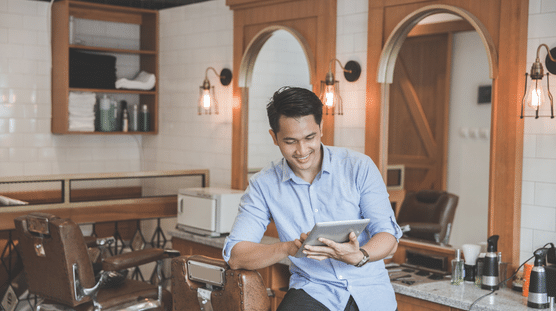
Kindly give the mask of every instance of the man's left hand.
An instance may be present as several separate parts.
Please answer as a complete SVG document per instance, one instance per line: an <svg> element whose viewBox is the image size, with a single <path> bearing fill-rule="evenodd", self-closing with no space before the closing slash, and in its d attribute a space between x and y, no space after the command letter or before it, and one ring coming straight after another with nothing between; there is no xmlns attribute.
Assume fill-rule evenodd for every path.
<svg viewBox="0 0 556 311"><path fill-rule="evenodd" d="M329 239L323 238L319 238L319 241L325 244L327 246L314 246L306 245L304 252L308 258L319 260L322 260L330 258L342 261L348 264L354 265L358 263L362 260L363 256L362 252L359 249L359 242L354 232L351 232L349 236L349 241L344 243L337 243Z"/></svg>

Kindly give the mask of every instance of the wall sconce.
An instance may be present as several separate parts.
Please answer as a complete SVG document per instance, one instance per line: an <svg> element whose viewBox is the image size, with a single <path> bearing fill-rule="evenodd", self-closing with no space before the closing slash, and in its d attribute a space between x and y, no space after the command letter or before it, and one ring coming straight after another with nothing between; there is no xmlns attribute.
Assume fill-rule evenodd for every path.
<svg viewBox="0 0 556 311"><path fill-rule="evenodd" d="M202 86L200 86L200 90L198 106L198 114L211 114L214 110L214 114L218 114L218 103L215 94L214 90L214 86L210 86L210 82L208 79L208 73L211 69L220 79L221 85L225 86L229 85L232 79L232 73L229 69L223 68L219 76L214 67L207 67L205 74L205 78L203 82Z"/></svg>
<svg viewBox="0 0 556 311"><path fill-rule="evenodd" d="M342 100L340 96L339 81L335 80L332 70L332 66L336 60L344 72L344 76L347 81L352 82L357 81L361 73L361 68L358 62L354 61L348 61L344 68L338 59L335 58L330 61L329 70L324 81L321 81L320 92L321 92L320 99L324 105L326 115L333 114L343 115L343 111Z"/></svg>
<svg viewBox="0 0 556 311"><path fill-rule="evenodd" d="M549 89L549 73L546 74L546 80L543 80L544 74L544 70L539 58L540 49L544 46L548 52L545 62L548 71L554 75L556 72L556 60L552 57L551 52L546 44L541 44L537 49L536 59L531 68L530 74L526 73L525 76L525 93L521 105L521 114L520 118L529 117L535 117L535 119L542 117L548 117L548 115L539 115L539 111L542 106L549 102L550 104L550 118L554 118L553 98ZM534 110L534 115L527 115L526 108L528 107ZM528 76L532 79L529 81L528 77Z"/></svg>

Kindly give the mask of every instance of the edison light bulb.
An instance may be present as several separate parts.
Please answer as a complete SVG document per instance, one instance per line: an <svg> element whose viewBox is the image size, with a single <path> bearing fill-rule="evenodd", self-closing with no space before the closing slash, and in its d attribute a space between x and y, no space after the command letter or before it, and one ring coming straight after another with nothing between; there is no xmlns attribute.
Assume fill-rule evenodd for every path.
<svg viewBox="0 0 556 311"><path fill-rule="evenodd" d="M334 86L332 85L328 85L326 86L325 95L325 105L329 107L333 107L334 105Z"/></svg>
<svg viewBox="0 0 556 311"><path fill-rule="evenodd" d="M542 89L548 86L542 86L546 83L541 79L532 79L530 84L527 89L526 98L526 104L533 109L537 110L546 102L550 102L547 91Z"/></svg>
<svg viewBox="0 0 556 311"><path fill-rule="evenodd" d="M203 108L206 109L210 109L211 103L211 99L209 90L204 90L203 95Z"/></svg>

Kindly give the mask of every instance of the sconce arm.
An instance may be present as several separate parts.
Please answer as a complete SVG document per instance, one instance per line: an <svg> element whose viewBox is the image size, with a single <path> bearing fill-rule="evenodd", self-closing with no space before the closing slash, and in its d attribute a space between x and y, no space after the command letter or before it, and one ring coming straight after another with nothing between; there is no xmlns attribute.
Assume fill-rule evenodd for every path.
<svg viewBox="0 0 556 311"><path fill-rule="evenodd" d="M332 72L332 66L335 60L337 62L340 67L344 72L350 73L353 71L346 69L345 68L337 58L335 58L331 60L329 64L329 72Z"/></svg>
<svg viewBox="0 0 556 311"><path fill-rule="evenodd" d="M205 75L205 80L208 84L208 74L209 70L212 70L219 78L222 85L225 86L229 85L232 79L232 72L228 69L226 68L222 69L222 70L220 74L212 67L208 67L206 70Z"/></svg>
<svg viewBox="0 0 556 311"><path fill-rule="evenodd" d="M537 49L536 58L538 62L539 60L539 55L541 48L541 47L545 47L547 51L547 55L552 62L556 62L556 59L552 57L550 50L550 49L547 45L543 43L542 45L541 43Z"/></svg>

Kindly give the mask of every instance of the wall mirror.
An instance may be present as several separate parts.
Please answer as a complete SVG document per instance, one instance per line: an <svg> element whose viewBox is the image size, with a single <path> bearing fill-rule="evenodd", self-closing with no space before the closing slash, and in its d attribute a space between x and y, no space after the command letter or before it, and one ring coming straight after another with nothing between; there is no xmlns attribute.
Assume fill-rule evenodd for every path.
<svg viewBox="0 0 556 311"><path fill-rule="evenodd" d="M271 161L282 158L279 148L275 146L268 132L270 128L266 111L266 106L275 91L284 86L295 86L312 90L310 79L310 68L304 51L298 40L291 33L284 29L279 29L274 31L264 44L258 54L253 66L248 98L245 104L248 108L248 137L248 152L247 156L249 177L264 167Z"/></svg>
<svg viewBox="0 0 556 311"><path fill-rule="evenodd" d="M520 226L521 170L523 139L523 123L519 118L519 99L523 90L522 72L526 62L527 32L527 2L515 0L504 1L503 6L501 0L471 1L442 0L433 2L412 0L379 2L369 2L368 48L367 73L377 73L377 79L367 78L367 103L379 103L375 105L368 104L366 117L366 141L365 152L373 158L383 173L388 165L388 126L390 90L394 75L395 63L403 43L412 29L425 18L434 14L443 13L457 15L472 25L481 40L487 59L489 76L492 81L492 91L489 146L487 233L481 240L485 240L490 235L496 234L500 236L498 250L502 252L505 260L511 262L514 267L519 263ZM512 19L504 18L512 15Z"/></svg>
<svg viewBox="0 0 556 311"><path fill-rule="evenodd" d="M466 243L480 243L486 240L488 224L488 178L491 106L490 102L478 104L478 91L480 86L491 85L487 55L481 38L471 24L455 14L437 13L425 18L412 28L401 46L396 60L392 82L389 86L388 111L388 153L387 162L389 167L402 165L404 169L404 183L402 192L424 190L445 190L459 196L458 206L450 232L448 243L457 248Z"/></svg>

